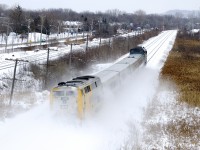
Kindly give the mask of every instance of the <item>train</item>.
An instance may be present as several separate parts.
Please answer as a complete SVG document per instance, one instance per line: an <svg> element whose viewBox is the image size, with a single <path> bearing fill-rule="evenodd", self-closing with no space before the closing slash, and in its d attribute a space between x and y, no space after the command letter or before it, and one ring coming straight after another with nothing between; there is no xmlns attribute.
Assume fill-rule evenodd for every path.
<svg viewBox="0 0 200 150"><path fill-rule="evenodd" d="M52 88L50 94L50 105L52 109L60 110L64 110L66 114L67 113L73 114L82 119L89 113L94 110L98 109L99 105L101 105L101 96L103 88L108 87L116 87L116 84L119 84L122 80L128 76L141 66L147 64L147 51L143 46L138 46L130 50L129 56L121 60L109 67L93 75L88 75L76 77L69 81L63 82L58 83L58 85Z"/></svg>

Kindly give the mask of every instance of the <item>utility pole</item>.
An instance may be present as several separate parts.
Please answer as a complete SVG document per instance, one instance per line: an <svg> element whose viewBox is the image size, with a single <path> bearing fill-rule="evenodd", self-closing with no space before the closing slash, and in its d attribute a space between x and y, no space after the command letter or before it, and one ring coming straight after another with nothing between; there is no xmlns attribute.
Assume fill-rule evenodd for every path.
<svg viewBox="0 0 200 150"><path fill-rule="evenodd" d="M10 98L9 104L11 107L13 95L14 90L15 80L17 80L16 77L16 73L17 63L20 62L28 62L28 60L16 59L9 59L7 58L4 60L15 61L14 74L13 75L12 84Z"/></svg>
<svg viewBox="0 0 200 150"><path fill-rule="evenodd" d="M93 29L94 23L92 18L91 30L91 36L93 36Z"/></svg>
<svg viewBox="0 0 200 150"><path fill-rule="evenodd" d="M72 58L76 58L72 56L73 50L73 45L75 44L71 43L71 45L69 57L69 71L70 77L73 77L73 71L72 62Z"/></svg>
<svg viewBox="0 0 200 150"><path fill-rule="evenodd" d="M28 27L27 25L28 29L28 33L27 40L27 45L29 42L29 33L31 20L29 18L28 21Z"/></svg>
<svg viewBox="0 0 200 150"><path fill-rule="evenodd" d="M102 21L100 17L99 22L99 35L100 37L99 48L100 50L101 42L101 23Z"/></svg>
<svg viewBox="0 0 200 150"><path fill-rule="evenodd" d="M114 35L110 37L109 40L109 46L112 52L113 48L114 43L113 45L115 37Z"/></svg>
<svg viewBox="0 0 200 150"><path fill-rule="evenodd" d="M127 38L128 42L127 40L128 52L129 50L129 33Z"/></svg>
<svg viewBox="0 0 200 150"><path fill-rule="evenodd" d="M5 54L7 50L8 38L8 25L5 26L7 27L6 34L6 41L5 52Z"/></svg>
<svg viewBox="0 0 200 150"><path fill-rule="evenodd" d="M88 35L87 33L87 37L86 46L86 52L88 49Z"/></svg>
<svg viewBox="0 0 200 150"><path fill-rule="evenodd" d="M50 49L48 47L47 52L47 59L46 68L45 81L45 88L47 88L47 78L48 74L49 60L49 53Z"/></svg>
<svg viewBox="0 0 200 150"><path fill-rule="evenodd" d="M8 25L12 23L4 23L6 24L2 24L2 26L6 26L6 39L5 52L7 51L8 41L8 36L9 34L8 33L9 27L12 31L13 33L13 29L9 26L11 25ZM12 42L12 46L13 48L13 44Z"/></svg>
<svg viewBox="0 0 200 150"><path fill-rule="evenodd" d="M72 45L74 44L71 44L70 53L69 63L70 75L71 73L71 64L72 60L71 62L72 56Z"/></svg>
<svg viewBox="0 0 200 150"><path fill-rule="evenodd" d="M40 38L40 45L41 47L42 37L42 32L44 19L45 16L41 16L43 15L39 16L41 17L41 26L40 31L41 29Z"/></svg>
<svg viewBox="0 0 200 150"><path fill-rule="evenodd" d="M47 88L47 82L49 69L50 63L49 65L49 60L50 50L53 51L58 51L56 50L50 49L48 46L47 51L47 59L46 68L45 81L45 88Z"/></svg>
<svg viewBox="0 0 200 150"><path fill-rule="evenodd" d="M109 47L111 47L111 37L109 37Z"/></svg>
<svg viewBox="0 0 200 150"><path fill-rule="evenodd" d="M58 25L58 40L60 36L60 24L61 22L59 20Z"/></svg>
<svg viewBox="0 0 200 150"><path fill-rule="evenodd" d="M100 37L99 48L100 50L101 44L101 35Z"/></svg>

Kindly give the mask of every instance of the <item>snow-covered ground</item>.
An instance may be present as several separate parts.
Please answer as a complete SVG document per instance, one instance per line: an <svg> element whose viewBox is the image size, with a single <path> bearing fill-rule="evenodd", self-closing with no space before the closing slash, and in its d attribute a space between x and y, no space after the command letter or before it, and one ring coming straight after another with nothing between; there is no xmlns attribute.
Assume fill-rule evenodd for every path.
<svg viewBox="0 0 200 150"><path fill-rule="evenodd" d="M36 42L45 41L53 39L57 39L57 40L65 38L79 37L83 36L83 33L73 34L70 33L70 34L66 32L58 34L51 34L48 36L47 34L43 34L36 32L32 32L28 34L26 38L24 37L23 39L21 35L17 35L16 33L12 32L8 35L8 39L6 39L5 35L2 36L1 34L0 39L0 44L6 45L4 44L6 44L6 40L7 40L7 44L10 45L15 44L13 45L20 44L18 45L22 44L26 44L28 43L30 44Z"/></svg>
<svg viewBox="0 0 200 150"><path fill-rule="evenodd" d="M15 48L21 47L25 47L37 45L41 45L48 44L52 42L52 40L56 40L60 42L64 42L67 39L74 40L86 38L87 35L91 35L91 32L79 33L72 34L68 32L66 32L58 34L50 34L50 35L38 33L36 32L32 32L27 35L27 37L23 38L22 39L21 35L17 35L16 33L12 32L8 35L7 39L5 35L6 34L0 35L0 53L4 52L7 50L5 49L10 49L10 51ZM136 31L130 32L130 33L122 31L121 34L122 37L133 36L140 34L142 34L142 32ZM99 39L96 39L96 42L98 46L99 44ZM102 39L102 44L105 40L106 39ZM6 45L6 41L7 43L7 48Z"/></svg>
<svg viewBox="0 0 200 150"><path fill-rule="evenodd" d="M128 149L136 149L139 147L143 147L146 149L150 149L153 147L148 147L142 142L144 130L141 124L143 121L147 106L156 97L159 84L159 80L158 80L160 71L167 57L168 53L172 48L177 32L178 31L166 31L166 32L171 32L171 36L169 36L162 46L158 47L158 53L148 62L147 66L136 71L132 77L124 81L120 88L119 92L114 93L109 90L104 93L104 102L102 107L99 112L81 121L76 118L68 116L68 117L62 114L56 114L50 111L47 99L43 100L43 103L27 112L19 115L13 118L7 119L0 123L0 148L3 150L42 150L46 149L51 150L61 150L65 149L70 150L105 150ZM176 96L173 92L163 98L161 102L170 100L174 101ZM111 64L106 64L97 66L101 69ZM148 44L148 41L143 44L144 46Z"/></svg>
<svg viewBox="0 0 200 150"><path fill-rule="evenodd" d="M47 56L47 52L46 49L38 49L34 51L27 51L15 52L5 53L1 53L5 51L5 38L4 38L0 36L0 41L2 41L2 44L0 48L0 61L1 62L0 66L0 70L3 70L4 67L1 66L5 66L9 64L14 67L14 62L5 61L5 58L14 59L19 58L17 59L22 59L27 60L30 62L41 60L45 61ZM21 41L16 40L14 43L17 44L13 47L15 48L26 47L31 45L33 46L40 45L39 38L40 40L40 33L29 33L29 39L33 42L39 42L37 43L33 43L28 45L24 44L27 42L27 39L25 39L25 43L24 43ZM52 58L56 58L65 55L65 54L70 52L70 50L71 46L69 44L68 46L64 45L63 46L53 47L48 47L52 50L58 50L56 51L51 51L50 54L50 59ZM91 41L88 42L88 46L90 47L99 46L100 40L99 38L96 38ZM73 45L73 51L80 50L85 50L86 46L86 43L78 45ZM74 35L69 36L69 40L74 40L84 38L86 38L86 33L84 37L83 38L83 34L78 34L77 37ZM119 35L123 37L134 36L138 35L138 31L134 31L132 32ZM8 48L12 49L12 37L13 39L12 33L9 37L8 35L8 44L9 44ZM109 41L112 42L112 38L110 39L103 39L102 37L101 42L101 44L108 43ZM58 36L59 35L52 34L50 38L54 38ZM59 42L63 43L66 39L60 39ZM47 37L46 35L42 34L42 37ZM42 44L46 44L49 42L42 42Z"/></svg>

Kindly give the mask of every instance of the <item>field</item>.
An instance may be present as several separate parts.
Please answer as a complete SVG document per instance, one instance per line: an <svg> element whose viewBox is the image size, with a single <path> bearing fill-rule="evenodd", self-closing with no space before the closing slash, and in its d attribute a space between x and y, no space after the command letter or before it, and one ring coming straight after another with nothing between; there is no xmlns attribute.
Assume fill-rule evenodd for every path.
<svg viewBox="0 0 200 150"><path fill-rule="evenodd" d="M178 33L177 37L172 50L171 50L163 67L160 76L160 85L156 96L154 100L150 102L148 106L145 111L146 114L143 123L145 136L143 139L142 149L169 149L188 150L192 149L196 150L200 148L200 118L199 120L200 112L200 42L198 38L195 38L191 35Z"/></svg>
<svg viewBox="0 0 200 150"><path fill-rule="evenodd" d="M161 73L163 78L171 80L176 83L180 92L179 100L193 106L197 106L200 107L200 41L198 40L192 39L188 37L186 38L181 37L183 36L178 36L173 49L169 55L167 60L163 68Z"/></svg>

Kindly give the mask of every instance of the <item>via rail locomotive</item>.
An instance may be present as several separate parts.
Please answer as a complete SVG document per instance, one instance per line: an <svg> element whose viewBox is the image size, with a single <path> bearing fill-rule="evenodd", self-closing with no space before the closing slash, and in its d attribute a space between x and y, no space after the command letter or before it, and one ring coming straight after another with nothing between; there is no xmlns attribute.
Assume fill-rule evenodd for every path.
<svg viewBox="0 0 200 150"><path fill-rule="evenodd" d="M94 75L81 76L74 78L70 81L64 82L60 82L56 87L52 88L50 95L50 103L52 108L58 107L56 108L61 109L63 109L78 116L80 118L84 118L85 114L91 110L94 110L101 102L100 96L98 91L102 89L104 85L105 86L109 86L113 87L114 83L115 85L117 80L118 82L134 71L142 65L146 64L147 60L147 52L145 48L141 46L139 46L130 50L130 55L127 57L116 63L104 70Z"/></svg>

